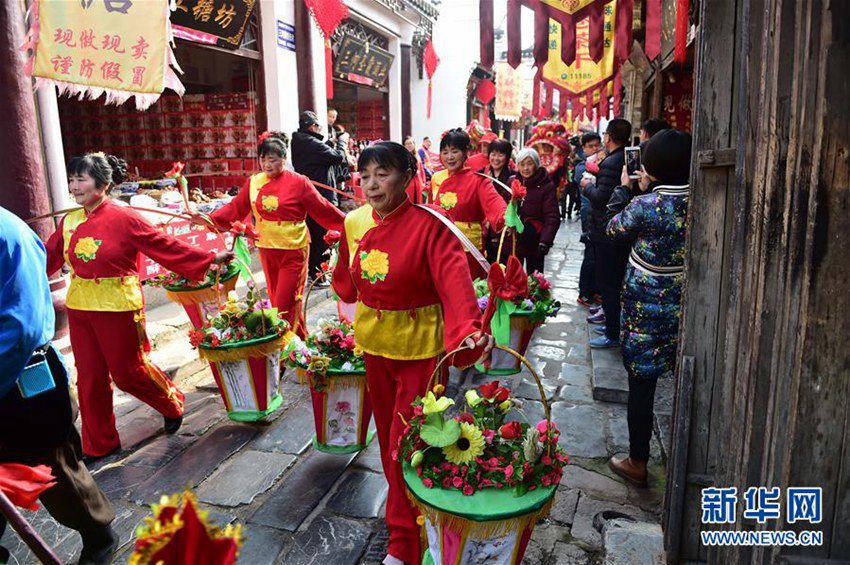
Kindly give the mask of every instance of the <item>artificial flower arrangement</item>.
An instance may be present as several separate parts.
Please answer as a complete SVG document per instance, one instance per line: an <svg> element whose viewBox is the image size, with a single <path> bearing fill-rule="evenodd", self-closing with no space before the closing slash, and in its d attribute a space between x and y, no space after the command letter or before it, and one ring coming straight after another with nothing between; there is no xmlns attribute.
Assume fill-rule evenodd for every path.
<svg viewBox="0 0 850 565"><path fill-rule="evenodd" d="M527 291L516 296L511 300L517 308L511 313L515 315L529 316L532 321L537 324L543 323L547 317L555 317L560 309L560 302L554 299L551 289L551 284L539 271L527 276ZM486 310L490 299L490 291L487 280L481 279L475 279L474 284L479 307L483 313Z"/></svg>
<svg viewBox="0 0 850 565"><path fill-rule="evenodd" d="M232 345L264 338L284 336L290 328L288 322L280 317L277 308L272 308L268 300L260 298L260 293L252 280L247 282L248 289L244 299L240 300L235 290L228 292L226 300L219 308L219 313L209 318L207 326L189 331L190 342L193 347L216 348L227 345Z"/></svg>
<svg viewBox="0 0 850 565"><path fill-rule="evenodd" d="M224 265L219 273L219 266L212 263L203 280L196 281L190 280L175 273L171 272L153 277L144 281L144 284L151 287L163 288L175 292L179 292L185 290L196 290L210 288L215 285L217 278L221 284L235 277L239 274L239 270L234 264Z"/></svg>
<svg viewBox="0 0 850 565"><path fill-rule="evenodd" d="M467 391L465 397L466 409L453 416L448 415L447 410L455 404L453 400L443 395L445 388L438 384L423 397L419 397L413 402L414 416L406 424L393 457L401 460L413 467L425 488L455 489L468 496L485 489L513 489L518 497L542 487L552 487L559 483L564 466L568 463L567 454L558 446L559 430L545 419L534 426L516 421L505 422L509 413L520 406L520 402L511 396L510 390L495 381Z"/></svg>
<svg viewBox="0 0 850 565"><path fill-rule="evenodd" d="M328 373L366 373L362 350L355 345L353 324L346 321L323 319L318 321L318 329L307 336L306 341L294 336L284 351L284 362L289 367L302 370L313 389L323 393L328 387Z"/></svg>
<svg viewBox="0 0 850 565"><path fill-rule="evenodd" d="M289 367L295 369L302 381L309 383L313 408L316 433L313 443L315 448L321 451L335 453L349 453L363 450L370 442L373 436L368 427L372 414L371 402L366 387L366 372L363 352L355 343L353 326L350 322L334 320L318 320L318 329L302 340L294 336L283 352L284 363Z"/></svg>

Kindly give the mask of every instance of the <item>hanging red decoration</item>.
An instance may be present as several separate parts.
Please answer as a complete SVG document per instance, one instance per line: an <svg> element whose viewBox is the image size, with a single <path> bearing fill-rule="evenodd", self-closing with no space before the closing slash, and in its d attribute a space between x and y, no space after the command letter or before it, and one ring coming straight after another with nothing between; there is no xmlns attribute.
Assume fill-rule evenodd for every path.
<svg viewBox="0 0 850 565"><path fill-rule="evenodd" d="M333 98L333 58L330 39L341 22L349 16L349 10L342 0L304 0L307 7L316 22L325 41L325 60L326 80L327 98Z"/></svg>
<svg viewBox="0 0 850 565"><path fill-rule="evenodd" d="M480 59L481 65L488 69L492 67L495 61L494 48L494 7L493 0L480 0L479 5L479 14L481 35L480 42Z"/></svg>
<svg viewBox="0 0 850 565"><path fill-rule="evenodd" d="M646 45L645 52L647 57L650 61L655 59L660 55L661 49L662 8L662 0L646 0L646 37L645 41Z"/></svg>
<svg viewBox="0 0 850 565"><path fill-rule="evenodd" d="M621 1L617 5L617 10L615 22L616 37L615 39L616 57L621 61L627 60L630 56L633 40L632 36L633 20L633 7L631 2Z"/></svg>
<svg viewBox="0 0 850 565"><path fill-rule="evenodd" d="M689 24L689 0L677 0L677 6L675 32L674 61L680 64L685 63L687 56L686 52L687 46L687 39Z"/></svg>
<svg viewBox="0 0 850 565"><path fill-rule="evenodd" d="M428 79L427 104L427 117L431 118L432 96L432 79L439 65L440 60L433 46L433 39L430 39L426 45L423 56L425 68Z"/></svg>
<svg viewBox="0 0 850 565"><path fill-rule="evenodd" d="M487 105L496 97L496 86L490 79L483 79L478 85L475 92L475 96L482 104Z"/></svg>
<svg viewBox="0 0 850 565"><path fill-rule="evenodd" d="M522 58L521 31L521 5L520 0L508 0L507 7L507 30L508 46L507 59L512 68L518 68L521 63Z"/></svg>
<svg viewBox="0 0 850 565"><path fill-rule="evenodd" d="M613 114L615 118L621 116L622 92L622 74L618 71L615 76L613 84Z"/></svg>

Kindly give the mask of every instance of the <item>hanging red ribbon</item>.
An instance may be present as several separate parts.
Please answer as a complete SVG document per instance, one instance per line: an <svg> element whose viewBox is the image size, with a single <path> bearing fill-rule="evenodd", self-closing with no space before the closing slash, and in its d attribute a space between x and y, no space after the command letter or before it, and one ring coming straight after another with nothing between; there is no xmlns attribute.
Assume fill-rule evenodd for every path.
<svg viewBox="0 0 850 565"><path fill-rule="evenodd" d="M633 5L631 1L620 0L617 4L617 11L615 20L615 28L616 34L615 41L616 55L620 62L626 61L629 57L632 49Z"/></svg>
<svg viewBox="0 0 850 565"><path fill-rule="evenodd" d="M571 118L574 123L580 118L581 113L580 105L581 106L579 98L577 96L573 96L570 98L571 114Z"/></svg>
<svg viewBox="0 0 850 565"><path fill-rule="evenodd" d="M551 85L546 85L546 98L544 107L543 111L546 118L550 117L552 112L554 101L554 87Z"/></svg>
<svg viewBox="0 0 850 565"><path fill-rule="evenodd" d="M545 65L548 60L549 54L549 44L548 40L549 34L549 19L546 10L535 10L534 15L534 34L535 38L533 52L536 66L541 67Z"/></svg>
<svg viewBox="0 0 850 565"><path fill-rule="evenodd" d="M575 22L572 18L568 18L567 21L563 22L561 28L562 32L561 51L562 59L566 65L571 65L575 62L576 54L576 37Z"/></svg>
<svg viewBox="0 0 850 565"><path fill-rule="evenodd" d="M647 58L651 61L658 57L661 51L662 4L662 0L646 0L646 46L645 51Z"/></svg>
<svg viewBox="0 0 850 565"><path fill-rule="evenodd" d="M622 75L620 71L618 71L615 76L613 84L613 113L614 117L621 117L622 90Z"/></svg>
<svg viewBox="0 0 850 565"><path fill-rule="evenodd" d="M681 64L686 62L687 55L686 51L687 47L687 38L689 26L689 0L678 0L677 5L675 33L674 62Z"/></svg>
<svg viewBox="0 0 850 565"><path fill-rule="evenodd" d="M480 31L480 58L482 66L488 68L492 68L494 61L494 9L493 0L480 0L479 5Z"/></svg>
<svg viewBox="0 0 850 565"><path fill-rule="evenodd" d="M533 80L532 107L532 115L537 116L540 112L540 106L541 84L540 73L539 71Z"/></svg>
<svg viewBox="0 0 850 565"><path fill-rule="evenodd" d="M521 63L522 57L521 18L521 7L520 0L508 0L507 9L507 30L508 52L508 62L514 69L518 68Z"/></svg>
<svg viewBox="0 0 850 565"><path fill-rule="evenodd" d="M597 63L603 58L604 48L604 10L594 10L590 12L589 23L589 54L592 60Z"/></svg>
<svg viewBox="0 0 850 565"><path fill-rule="evenodd" d="M424 51L423 59L428 79L427 104L427 117L431 118L432 96L432 81L434 74L439 66L440 60L433 46L433 39L429 39Z"/></svg>
<svg viewBox="0 0 850 565"><path fill-rule="evenodd" d="M349 14L349 8L340 0L304 0L307 7L317 24L325 40L325 62L327 98L333 98L333 59L330 39L333 34L339 25Z"/></svg>

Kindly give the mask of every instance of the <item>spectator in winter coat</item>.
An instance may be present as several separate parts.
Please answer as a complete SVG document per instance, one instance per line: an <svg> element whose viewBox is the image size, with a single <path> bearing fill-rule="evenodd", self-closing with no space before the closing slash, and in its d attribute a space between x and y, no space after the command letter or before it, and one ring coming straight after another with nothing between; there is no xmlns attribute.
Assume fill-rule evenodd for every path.
<svg viewBox="0 0 850 565"><path fill-rule="evenodd" d="M590 202L590 212L588 218L589 238L594 248L595 270L597 288L601 295L605 319L604 335L590 341L591 348L610 348L619 346L620 324L620 294L629 252L629 242L615 242L608 239L606 232L608 217L607 205L615 189L620 183L620 178L625 161L624 149L630 140L632 128L629 121L622 119L614 119L609 122L603 137L603 144L608 154L600 163L595 184L584 187L583 192Z"/></svg>
<svg viewBox="0 0 850 565"><path fill-rule="evenodd" d="M676 355L685 252L691 145L691 135L668 129L655 134L647 143L643 156L644 168L637 193L623 210L614 216L607 227L608 236L615 240L634 241L626 271L623 295L622 325L623 329L622 352L629 383L628 422L630 441L630 456L620 460L612 458L609 462L612 471L634 483L646 485L646 469L653 423L654 394L658 377L673 377ZM627 185L632 184L624 168L622 181Z"/></svg>
<svg viewBox="0 0 850 565"><path fill-rule="evenodd" d="M586 196L582 195L580 214L582 229L581 241L585 246L579 281L579 304L587 306L591 304L598 293L595 278L595 263L593 246L589 240L588 227L588 221L590 202ZM601 138L596 132L589 132L582 135L580 140L581 146L577 152L580 156L580 160L575 165L575 179L581 190L595 183L595 178L586 178L585 172L587 160L597 155L602 150Z"/></svg>
<svg viewBox="0 0 850 565"><path fill-rule="evenodd" d="M543 274L545 257L552 246L560 223L560 218L556 187L545 168L541 167L538 152L532 148L525 148L518 153L517 160L520 181L526 188L526 195L518 211L524 226L523 233L518 236L517 254L524 263L528 274L537 271Z"/></svg>
<svg viewBox="0 0 850 565"><path fill-rule="evenodd" d="M510 201L511 195L502 185L510 186L517 173L512 167L511 158L513 147L507 140L498 139L490 145L489 166L484 168L481 172L500 181L492 182L494 189L504 199L506 203ZM488 226L487 235L487 257L490 262L496 262L500 238L500 233ZM502 255L502 262L506 261L509 254L511 242L506 238Z"/></svg>
<svg viewBox="0 0 850 565"><path fill-rule="evenodd" d="M337 140L334 149L324 143L318 118L314 112L306 111L299 116L299 130L293 133L291 144L292 163L295 171L306 176L312 180L335 188L337 168L347 161L343 142ZM320 271L320 265L325 259L324 254L327 249L324 239L326 230L308 216L307 223L311 238L308 275L310 279L315 278ZM337 195L331 191L317 186L319 193L334 205L338 204Z"/></svg>

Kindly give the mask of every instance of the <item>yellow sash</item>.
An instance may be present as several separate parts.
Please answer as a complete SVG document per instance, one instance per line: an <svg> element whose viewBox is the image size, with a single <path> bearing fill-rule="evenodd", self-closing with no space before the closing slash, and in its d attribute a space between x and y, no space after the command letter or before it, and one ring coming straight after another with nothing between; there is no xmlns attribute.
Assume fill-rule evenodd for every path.
<svg viewBox="0 0 850 565"><path fill-rule="evenodd" d="M68 251L72 232L88 219L84 209L73 211L66 215L63 224L63 255L72 272L71 281L66 298L66 306L71 309L87 311L103 311L118 312L139 310L144 307L143 296L138 276L110 277L91 279L82 278L76 275L69 259Z"/></svg>
<svg viewBox="0 0 850 565"><path fill-rule="evenodd" d="M453 222L479 250L483 250L483 229L480 222Z"/></svg>
<svg viewBox="0 0 850 565"><path fill-rule="evenodd" d="M348 247L349 255L349 266L352 266L358 249L359 242L366 233L376 225L372 214L373 208L367 204L360 207L355 210L348 213L344 220L346 236L346 243Z"/></svg>
<svg viewBox="0 0 850 565"><path fill-rule="evenodd" d="M383 310L379 312L358 301L355 313L355 343L368 354L399 360L414 360L432 358L444 352L444 326L442 308L438 303L413 310Z"/></svg>
<svg viewBox="0 0 850 565"><path fill-rule="evenodd" d="M251 177L249 188L250 201L259 237L256 247L271 249L285 249L292 250L306 248L309 244L309 239L306 221L273 221L262 218L257 209L256 202L260 189L270 181L265 173L259 173Z"/></svg>
<svg viewBox="0 0 850 565"><path fill-rule="evenodd" d="M447 169L443 169L434 173L431 178L431 184L432 202L436 202L438 193L441 185L449 176L449 173Z"/></svg>

